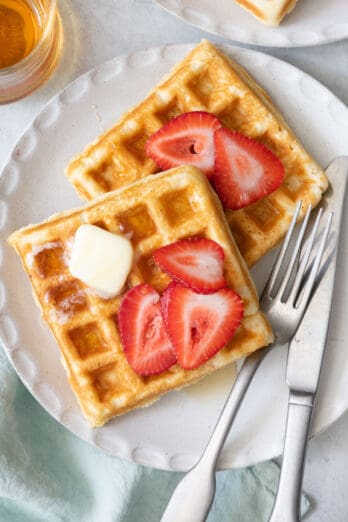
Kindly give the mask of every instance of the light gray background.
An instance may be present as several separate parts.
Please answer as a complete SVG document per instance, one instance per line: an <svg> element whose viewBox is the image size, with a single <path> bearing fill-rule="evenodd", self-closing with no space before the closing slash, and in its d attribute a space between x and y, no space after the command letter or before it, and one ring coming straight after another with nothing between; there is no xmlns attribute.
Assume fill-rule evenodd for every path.
<svg viewBox="0 0 348 522"><path fill-rule="evenodd" d="M64 50L58 69L51 79L40 89L27 98L12 104L0 106L0 171L6 162L11 150L26 127L47 101L69 83L91 68L117 55L164 44L197 42L205 37L215 42L231 43L185 24L160 8L150 0L60 0L60 7L64 28ZM310 442L304 482L304 488L313 503L313 512L305 519L309 522L346 522L348 518L348 497L347 493L348 477L348 414L346 414L325 433ZM348 105L348 39L338 43L310 48L287 49L259 48L302 69L324 84L344 102Z"/></svg>

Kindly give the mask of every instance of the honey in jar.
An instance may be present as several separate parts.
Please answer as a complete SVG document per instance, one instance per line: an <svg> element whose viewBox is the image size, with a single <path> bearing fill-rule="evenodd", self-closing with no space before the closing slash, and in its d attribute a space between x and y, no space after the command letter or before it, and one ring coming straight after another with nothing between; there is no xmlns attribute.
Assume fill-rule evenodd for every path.
<svg viewBox="0 0 348 522"><path fill-rule="evenodd" d="M39 40L42 33L41 14L36 4L22 0L0 0L0 69L6 68L18 62L29 54Z"/></svg>

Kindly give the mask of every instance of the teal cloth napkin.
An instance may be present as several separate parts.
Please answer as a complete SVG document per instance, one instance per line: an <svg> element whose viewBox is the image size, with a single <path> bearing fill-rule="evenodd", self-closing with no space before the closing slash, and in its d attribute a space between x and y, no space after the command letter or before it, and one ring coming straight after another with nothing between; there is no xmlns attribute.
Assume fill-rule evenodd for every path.
<svg viewBox="0 0 348 522"><path fill-rule="evenodd" d="M0 522L158 522L173 491L182 473L164 472L126 462L111 456L83 442L58 423L37 403L18 378L0 346ZM217 476L217 493L208 522L266 522L273 503L279 470L275 462L267 462L249 468L219 472ZM309 506L308 500L303 496L303 510L307 510Z"/></svg>

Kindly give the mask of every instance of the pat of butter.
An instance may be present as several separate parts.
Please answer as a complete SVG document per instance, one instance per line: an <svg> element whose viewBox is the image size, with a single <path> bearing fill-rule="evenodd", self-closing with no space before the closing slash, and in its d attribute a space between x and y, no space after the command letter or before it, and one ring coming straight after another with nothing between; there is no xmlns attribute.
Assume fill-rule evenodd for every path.
<svg viewBox="0 0 348 522"><path fill-rule="evenodd" d="M72 249L69 267L71 274L82 281L102 297L109 298L116 296L120 293L125 283L132 266L133 250L130 241L125 237L111 233L93 225L86 224L80 226L76 232Z"/></svg>

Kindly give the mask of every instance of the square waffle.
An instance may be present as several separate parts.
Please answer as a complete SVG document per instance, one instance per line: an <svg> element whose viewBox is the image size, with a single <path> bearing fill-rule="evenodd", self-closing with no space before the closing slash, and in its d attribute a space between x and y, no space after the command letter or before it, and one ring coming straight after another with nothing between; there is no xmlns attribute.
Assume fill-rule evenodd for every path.
<svg viewBox="0 0 348 522"><path fill-rule="evenodd" d="M148 138L171 118L181 113L197 110L209 111L219 117L224 125L260 141L275 152L285 167L286 175L281 187L272 194L245 208L237 211L226 210L226 217L239 248L247 264L251 266L278 243L286 232L296 204L300 200L304 201L302 217L309 203L316 206L327 187L328 182L325 174L304 149L287 125L278 110L273 106L269 97L254 81L240 65L226 57L207 41L203 41L158 84L140 104L125 114L110 130L100 137L70 163L65 172L79 194L85 199L90 200L105 192L118 188L159 170L154 162L146 156L144 146Z"/></svg>
<svg viewBox="0 0 348 522"><path fill-rule="evenodd" d="M277 26L288 13L295 7L297 0L235 0L236 2L247 10L259 20L267 25L273 26Z"/></svg>
<svg viewBox="0 0 348 522"><path fill-rule="evenodd" d="M247 268L233 240L219 201L205 177L195 167L181 167L156 175L147 177L98 199L83 208L57 214L41 224L29 226L13 233L8 240L20 256L25 270L29 275L37 302L59 345L70 382L85 415L93 426L101 426L110 418L142 405L147 405L165 392L190 384L217 369L270 343L272 335L268 322L258 308L258 298ZM224 274L228 285L241 295L245 309L245 318L230 343L209 361L195 370L185 371L177 365L157 375L142 377L133 372L124 355L118 331L116 317L122 295L109 299L100 298L69 273L68 264L74 236L78 227L85 223L93 224L115 233L128 234L134 249L134 264L127 283L129 287L144 282L150 283L160 292L167 286L169 279L153 262L152 254L157 248L183 238L197 236L210 238L220 244L225 251Z"/></svg>

